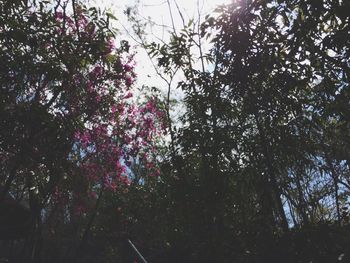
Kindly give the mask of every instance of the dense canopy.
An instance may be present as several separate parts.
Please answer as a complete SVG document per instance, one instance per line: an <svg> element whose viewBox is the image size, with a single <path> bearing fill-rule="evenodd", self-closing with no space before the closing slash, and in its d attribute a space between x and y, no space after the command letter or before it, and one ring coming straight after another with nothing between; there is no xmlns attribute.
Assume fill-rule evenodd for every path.
<svg viewBox="0 0 350 263"><path fill-rule="evenodd" d="M155 87L138 86L136 61L128 43L110 25L115 18L113 14L74 0L56 1L0 1L0 163L0 224L12 226L11 230L0 227L0 240L6 240L0 248L0 256L12 262L145 262L260 262L347 262L350 257L349 201L350 179L350 2L321 0L236 0L218 7L214 14L187 21L179 6L168 15L180 14L184 28L168 27L169 38L151 40L148 30L153 24L139 14L136 7L127 10L132 36L148 54L157 75L165 84L155 83ZM182 91L183 99L170 97L175 88ZM184 112L178 120L173 115L180 107ZM15 227L10 221L23 217Z"/></svg>

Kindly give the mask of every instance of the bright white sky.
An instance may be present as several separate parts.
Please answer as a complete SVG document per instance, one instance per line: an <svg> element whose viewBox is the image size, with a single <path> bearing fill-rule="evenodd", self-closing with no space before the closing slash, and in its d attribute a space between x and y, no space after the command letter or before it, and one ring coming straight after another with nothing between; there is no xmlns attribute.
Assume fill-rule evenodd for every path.
<svg viewBox="0 0 350 263"><path fill-rule="evenodd" d="M198 17L198 6L203 19L206 14L211 14L215 7L221 4L229 3L231 0L169 0L171 7L171 11L173 15L175 27L180 30L182 26L182 21L177 11L175 1L181 10L187 20ZM139 0L139 13L145 18L151 20L157 24L171 26L171 19L169 11L168 0ZM124 13L128 6L134 6L137 0L95 0L93 5L97 5L103 8L111 9L112 13L118 18L118 22L116 23L116 27L121 30L121 37L128 40L132 46L138 46L128 35L125 29L129 29L130 26ZM137 66L136 71L138 74L138 80L139 84L143 84L157 86L159 87L165 84L155 77L154 71L145 51L137 48L137 54L136 58ZM165 38L167 32L161 27L154 26L152 32L146 32L155 35L160 38Z"/></svg>

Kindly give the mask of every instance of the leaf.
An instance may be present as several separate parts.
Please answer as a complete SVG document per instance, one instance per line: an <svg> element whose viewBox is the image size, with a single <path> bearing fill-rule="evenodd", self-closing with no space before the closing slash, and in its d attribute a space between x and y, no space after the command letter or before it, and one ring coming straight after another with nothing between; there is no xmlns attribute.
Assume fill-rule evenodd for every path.
<svg viewBox="0 0 350 263"><path fill-rule="evenodd" d="M118 20L116 16L115 18L115 15L111 12L107 12L106 14L110 19L114 20Z"/></svg>

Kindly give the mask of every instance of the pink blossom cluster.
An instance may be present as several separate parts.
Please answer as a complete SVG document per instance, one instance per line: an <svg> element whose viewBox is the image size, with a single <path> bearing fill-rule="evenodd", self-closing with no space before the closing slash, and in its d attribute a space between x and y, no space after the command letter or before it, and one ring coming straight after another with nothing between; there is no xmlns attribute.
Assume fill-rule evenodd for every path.
<svg viewBox="0 0 350 263"><path fill-rule="evenodd" d="M58 116L62 116L75 124L74 139L71 155L72 160L76 160L78 171L74 176L81 177L86 183L87 187L71 188L75 200L82 200L81 195L85 192L90 198L96 198L98 191L102 188L113 192L120 186L128 186L132 181L133 165L137 164L142 166L148 176L158 176L160 172L157 162L157 155L159 142L166 130L165 115L156 96L143 98L144 103L136 103L133 93L133 87L136 77L134 56L116 47L113 35L107 33L103 36L97 23L89 18L88 11L83 8L77 7L75 16L67 15L64 11L56 10L53 18L55 26L55 37L45 42L45 48L52 58L62 61L60 68L63 77L57 81L48 81L40 96L42 104L50 106L51 112ZM67 195L58 188L54 194L54 199L68 199ZM84 205L77 201L77 210L82 214ZM66 55L61 57L61 53Z"/></svg>
<svg viewBox="0 0 350 263"><path fill-rule="evenodd" d="M135 105L130 99L133 94L129 90L126 95L117 103L110 105L110 111L106 120L98 119L82 130L77 132L75 136L79 145L79 150L83 158L81 166L87 179L92 182L103 185L107 189L113 191L121 184L128 185L131 183L130 178L132 172L132 163L138 161L144 168L149 176L155 176L160 174L156 159L157 153L157 139L161 137L165 132L164 125L164 113L157 106L157 98L151 98L143 105Z"/></svg>

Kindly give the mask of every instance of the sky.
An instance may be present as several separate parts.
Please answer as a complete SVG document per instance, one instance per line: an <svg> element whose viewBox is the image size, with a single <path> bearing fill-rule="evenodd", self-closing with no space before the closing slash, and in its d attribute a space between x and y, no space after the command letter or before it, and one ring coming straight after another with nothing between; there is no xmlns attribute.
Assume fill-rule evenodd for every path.
<svg viewBox="0 0 350 263"><path fill-rule="evenodd" d="M180 9L187 23L191 19L197 20L199 13L202 21L207 14L212 14L216 6L223 4L228 4L231 0L91 0L90 3L95 6L99 6L102 9L109 9L118 19L113 26L120 30L119 38L128 40L131 46L136 53L135 57L136 65L135 70L137 74L137 78L136 87L141 87L144 85L150 87L157 87L166 97L168 85L157 75L148 55L145 50L138 45L130 34L132 31L125 12L128 7L132 7L137 4L138 11L143 19L154 22L152 29L148 28L146 32L148 39L162 39L166 41L169 36L168 31L174 24L175 30L180 30L183 24L177 8ZM170 113L174 123L186 112L181 102L185 94L180 89L176 89L176 83L181 80L182 76L178 74L175 79L171 92L170 98L180 102L177 106L172 107ZM170 18L172 13L173 20Z"/></svg>
<svg viewBox="0 0 350 263"><path fill-rule="evenodd" d="M135 58L137 64L136 71L138 74L138 81L139 85L143 84L151 86L160 86L164 85L163 81L156 76L152 65L149 58L144 50L138 46L129 34L132 31L124 13L127 7L134 6L137 1L140 15L145 19L152 20L155 24L152 29L148 34L152 34L158 38L162 39L166 39L167 35L167 28L172 26L172 23L169 8L169 3L173 16L174 24L176 29L181 29L182 25L182 21L177 11L176 3L187 20L198 17L198 6L201 12L201 16L203 17L207 14L211 14L217 5L228 3L231 0L148 0L113 0L95 0L95 4L103 8L111 9L113 13L118 19L115 25L120 31L121 35L120 37L128 40L130 44L134 47L137 53ZM167 27L157 26L159 25L164 25Z"/></svg>

